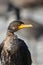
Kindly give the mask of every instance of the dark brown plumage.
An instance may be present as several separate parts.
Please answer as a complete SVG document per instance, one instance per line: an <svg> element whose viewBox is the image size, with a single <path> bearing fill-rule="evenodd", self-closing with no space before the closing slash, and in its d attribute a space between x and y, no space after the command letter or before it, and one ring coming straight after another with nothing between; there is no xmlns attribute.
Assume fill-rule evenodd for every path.
<svg viewBox="0 0 43 65"><path fill-rule="evenodd" d="M27 46L25 42L17 37L14 33L15 32L18 30L19 30L18 27L19 26L24 23L20 22L22 21L16 21L14 22L13 22L9 25L6 38L5 39L0 46L0 56L2 65L31 65L32 63L31 55L30 51L29 51Z"/></svg>

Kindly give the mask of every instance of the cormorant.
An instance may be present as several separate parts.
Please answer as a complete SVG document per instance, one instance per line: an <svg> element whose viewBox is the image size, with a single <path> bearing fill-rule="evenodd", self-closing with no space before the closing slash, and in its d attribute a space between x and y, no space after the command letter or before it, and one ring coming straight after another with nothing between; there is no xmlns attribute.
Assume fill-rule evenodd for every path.
<svg viewBox="0 0 43 65"><path fill-rule="evenodd" d="M10 24L8 28L7 33L5 40L0 44L0 54L1 64L4 65L31 65L32 63L31 54L25 42L17 37L14 33L15 32L23 28L28 27L32 27L31 23L30 25L25 25L23 22L19 21L14 21L11 23Z"/></svg>

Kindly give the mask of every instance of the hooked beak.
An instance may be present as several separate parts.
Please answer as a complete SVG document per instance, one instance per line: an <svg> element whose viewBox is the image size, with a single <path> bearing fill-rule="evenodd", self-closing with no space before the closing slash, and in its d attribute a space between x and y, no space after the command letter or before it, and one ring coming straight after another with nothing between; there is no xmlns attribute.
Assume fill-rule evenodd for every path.
<svg viewBox="0 0 43 65"><path fill-rule="evenodd" d="M18 29L28 28L32 28L34 26L30 24L29 25L27 24L20 24L22 25L18 26Z"/></svg>

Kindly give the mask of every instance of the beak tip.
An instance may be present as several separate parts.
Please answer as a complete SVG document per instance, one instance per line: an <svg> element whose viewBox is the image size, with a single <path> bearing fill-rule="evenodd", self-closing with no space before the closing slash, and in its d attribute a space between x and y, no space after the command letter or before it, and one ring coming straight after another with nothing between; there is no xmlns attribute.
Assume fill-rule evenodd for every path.
<svg viewBox="0 0 43 65"><path fill-rule="evenodd" d="M29 24L28 27L31 28L34 26L31 24Z"/></svg>

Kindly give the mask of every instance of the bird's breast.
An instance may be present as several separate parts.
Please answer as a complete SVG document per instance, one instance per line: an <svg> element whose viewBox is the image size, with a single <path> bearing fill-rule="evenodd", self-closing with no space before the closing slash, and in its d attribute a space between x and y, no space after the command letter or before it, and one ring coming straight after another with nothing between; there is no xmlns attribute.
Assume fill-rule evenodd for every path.
<svg viewBox="0 0 43 65"><path fill-rule="evenodd" d="M10 52L12 55L15 51L16 53L17 48L18 50L18 45L17 40L16 40L13 38L10 37L6 39L4 43L5 43L3 49L4 47L4 51L10 51Z"/></svg>
<svg viewBox="0 0 43 65"><path fill-rule="evenodd" d="M12 46L13 40L13 38L9 37L4 41L4 48L5 50L9 50L10 51Z"/></svg>

